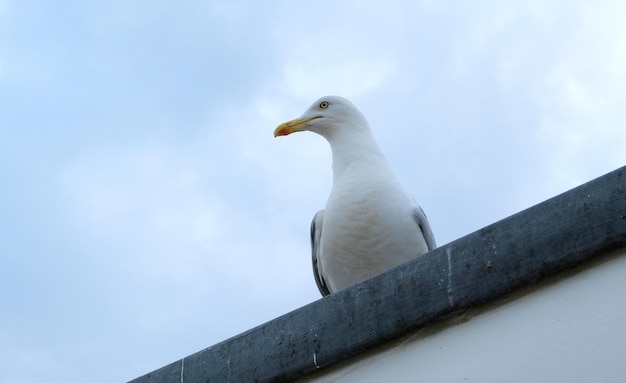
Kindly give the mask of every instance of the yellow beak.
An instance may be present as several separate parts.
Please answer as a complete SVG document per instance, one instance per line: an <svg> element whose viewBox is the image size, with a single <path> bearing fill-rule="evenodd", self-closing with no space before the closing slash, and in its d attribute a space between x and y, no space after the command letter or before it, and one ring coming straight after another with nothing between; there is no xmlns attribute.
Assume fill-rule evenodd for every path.
<svg viewBox="0 0 626 383"><path fill-rule="evenodd" d="M306 127L309 122L317 118L319 118L322 116L316 116L310 118L300 119L296 119L288 121L279 125L274 131L274 137L288 135L292 133L306 130Z"/></svg>

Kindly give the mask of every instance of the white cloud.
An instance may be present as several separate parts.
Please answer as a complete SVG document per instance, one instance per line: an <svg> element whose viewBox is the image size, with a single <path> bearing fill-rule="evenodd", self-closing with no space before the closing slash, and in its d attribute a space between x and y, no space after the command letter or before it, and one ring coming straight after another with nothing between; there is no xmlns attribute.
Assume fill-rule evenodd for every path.
<svg viewBox="0 0 626 383"><path fill-rule="evenodd" d="M211 163L195 160L185 152L154 144L131 148L118 152L98 152L87 158L79 159L63 174L64 181L72 216L76 219L76 223L96 241L105 237L120 241L129 247L126 251L135 253L126 262L130 264L137 262L136 267L161 274L175 275L181 266L193 264L194 260L185 257L197 257L202 244L220 237L225 227L219 224L224 215L210 181Z"/></svg>
<svg viewBox="0 0 626 383"><path fill-rule="evenodd" d="M367 58L352 58L335 62L332 53L326 58L316 57L316 60L311 60L301 57L286 65L284 82L287 89L299 99L313 99L329 94L339 94L347 97L354 98L377 88L385 81L393 70L395 65L388 59L381 57L375 59Z"/></svg>
<svg viewBox="0 0 626 383"><path fill-rule="evenodd" d="M621 17L626 11L626 6L617 3L617 6L587 5L580 10L580 17L576 21L575 29L563 32L574 38L574 42L551 66L537 89L537 96L543 109L537 134L553 148L550 158L550 174L563 188L569 188L614 169L626 163L626 153L623 149L623 144L626 140L626 111L623 106L626 102L626 28Z"/></svg>

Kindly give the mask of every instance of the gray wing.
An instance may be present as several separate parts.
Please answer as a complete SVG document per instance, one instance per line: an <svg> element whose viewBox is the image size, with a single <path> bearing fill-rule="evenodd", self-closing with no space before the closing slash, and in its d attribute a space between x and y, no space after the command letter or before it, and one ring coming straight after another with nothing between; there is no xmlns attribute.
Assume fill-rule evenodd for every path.
<svg viewBox="0 0 626 383"><path fill-rule="evenodd" d="M411 212L412 216L420 229L425 240L429 251L431 251L436 248L435 238L426 215L422 209L418 205Z"/></svg>
<svg viewBox="0 0 626 383"><path fill-rule="evenodd" d="M318 265L320 246L320 242L322 231L323 214L325 210L320 210L315 215L311 224L311 238L312 260L313 273L318 288L323 297L331 293L325 281Z"/></svg>

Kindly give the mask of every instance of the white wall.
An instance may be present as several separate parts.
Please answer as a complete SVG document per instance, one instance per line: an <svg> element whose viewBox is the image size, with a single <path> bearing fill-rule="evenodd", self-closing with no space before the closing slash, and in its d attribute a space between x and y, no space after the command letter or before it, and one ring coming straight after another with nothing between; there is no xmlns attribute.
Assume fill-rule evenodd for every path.
<svg viewBox="0 0 626 383"><path fill-rule="evenodd" d="M364 382L618 382L626 382L626 249L622 249L618 257L503 304L472 318L466 322L436 331L421 331L390 348L355 359L298 382L335 382L339 383Z"/></svg>

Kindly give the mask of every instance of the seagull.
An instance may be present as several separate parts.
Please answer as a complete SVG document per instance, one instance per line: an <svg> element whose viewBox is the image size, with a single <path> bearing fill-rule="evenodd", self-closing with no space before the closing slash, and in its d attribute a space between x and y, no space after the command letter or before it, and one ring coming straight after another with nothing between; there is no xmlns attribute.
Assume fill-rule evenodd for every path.
<svg viewBox="0 0 626 383"><path fill-rule="evenodd" d="M295 132L310 131L323 136L330 144L332 155L333 185L325 208L316 213L311 223L311 241L313 272L318 289L323 296L339 291L434 249L436 244L430 225L425 214L398 181L373 136L364 115L347 99L337 96L326 96L315 101L300 118L288 121L278 126L273 133L275 137L288 135Z"/></svg>

